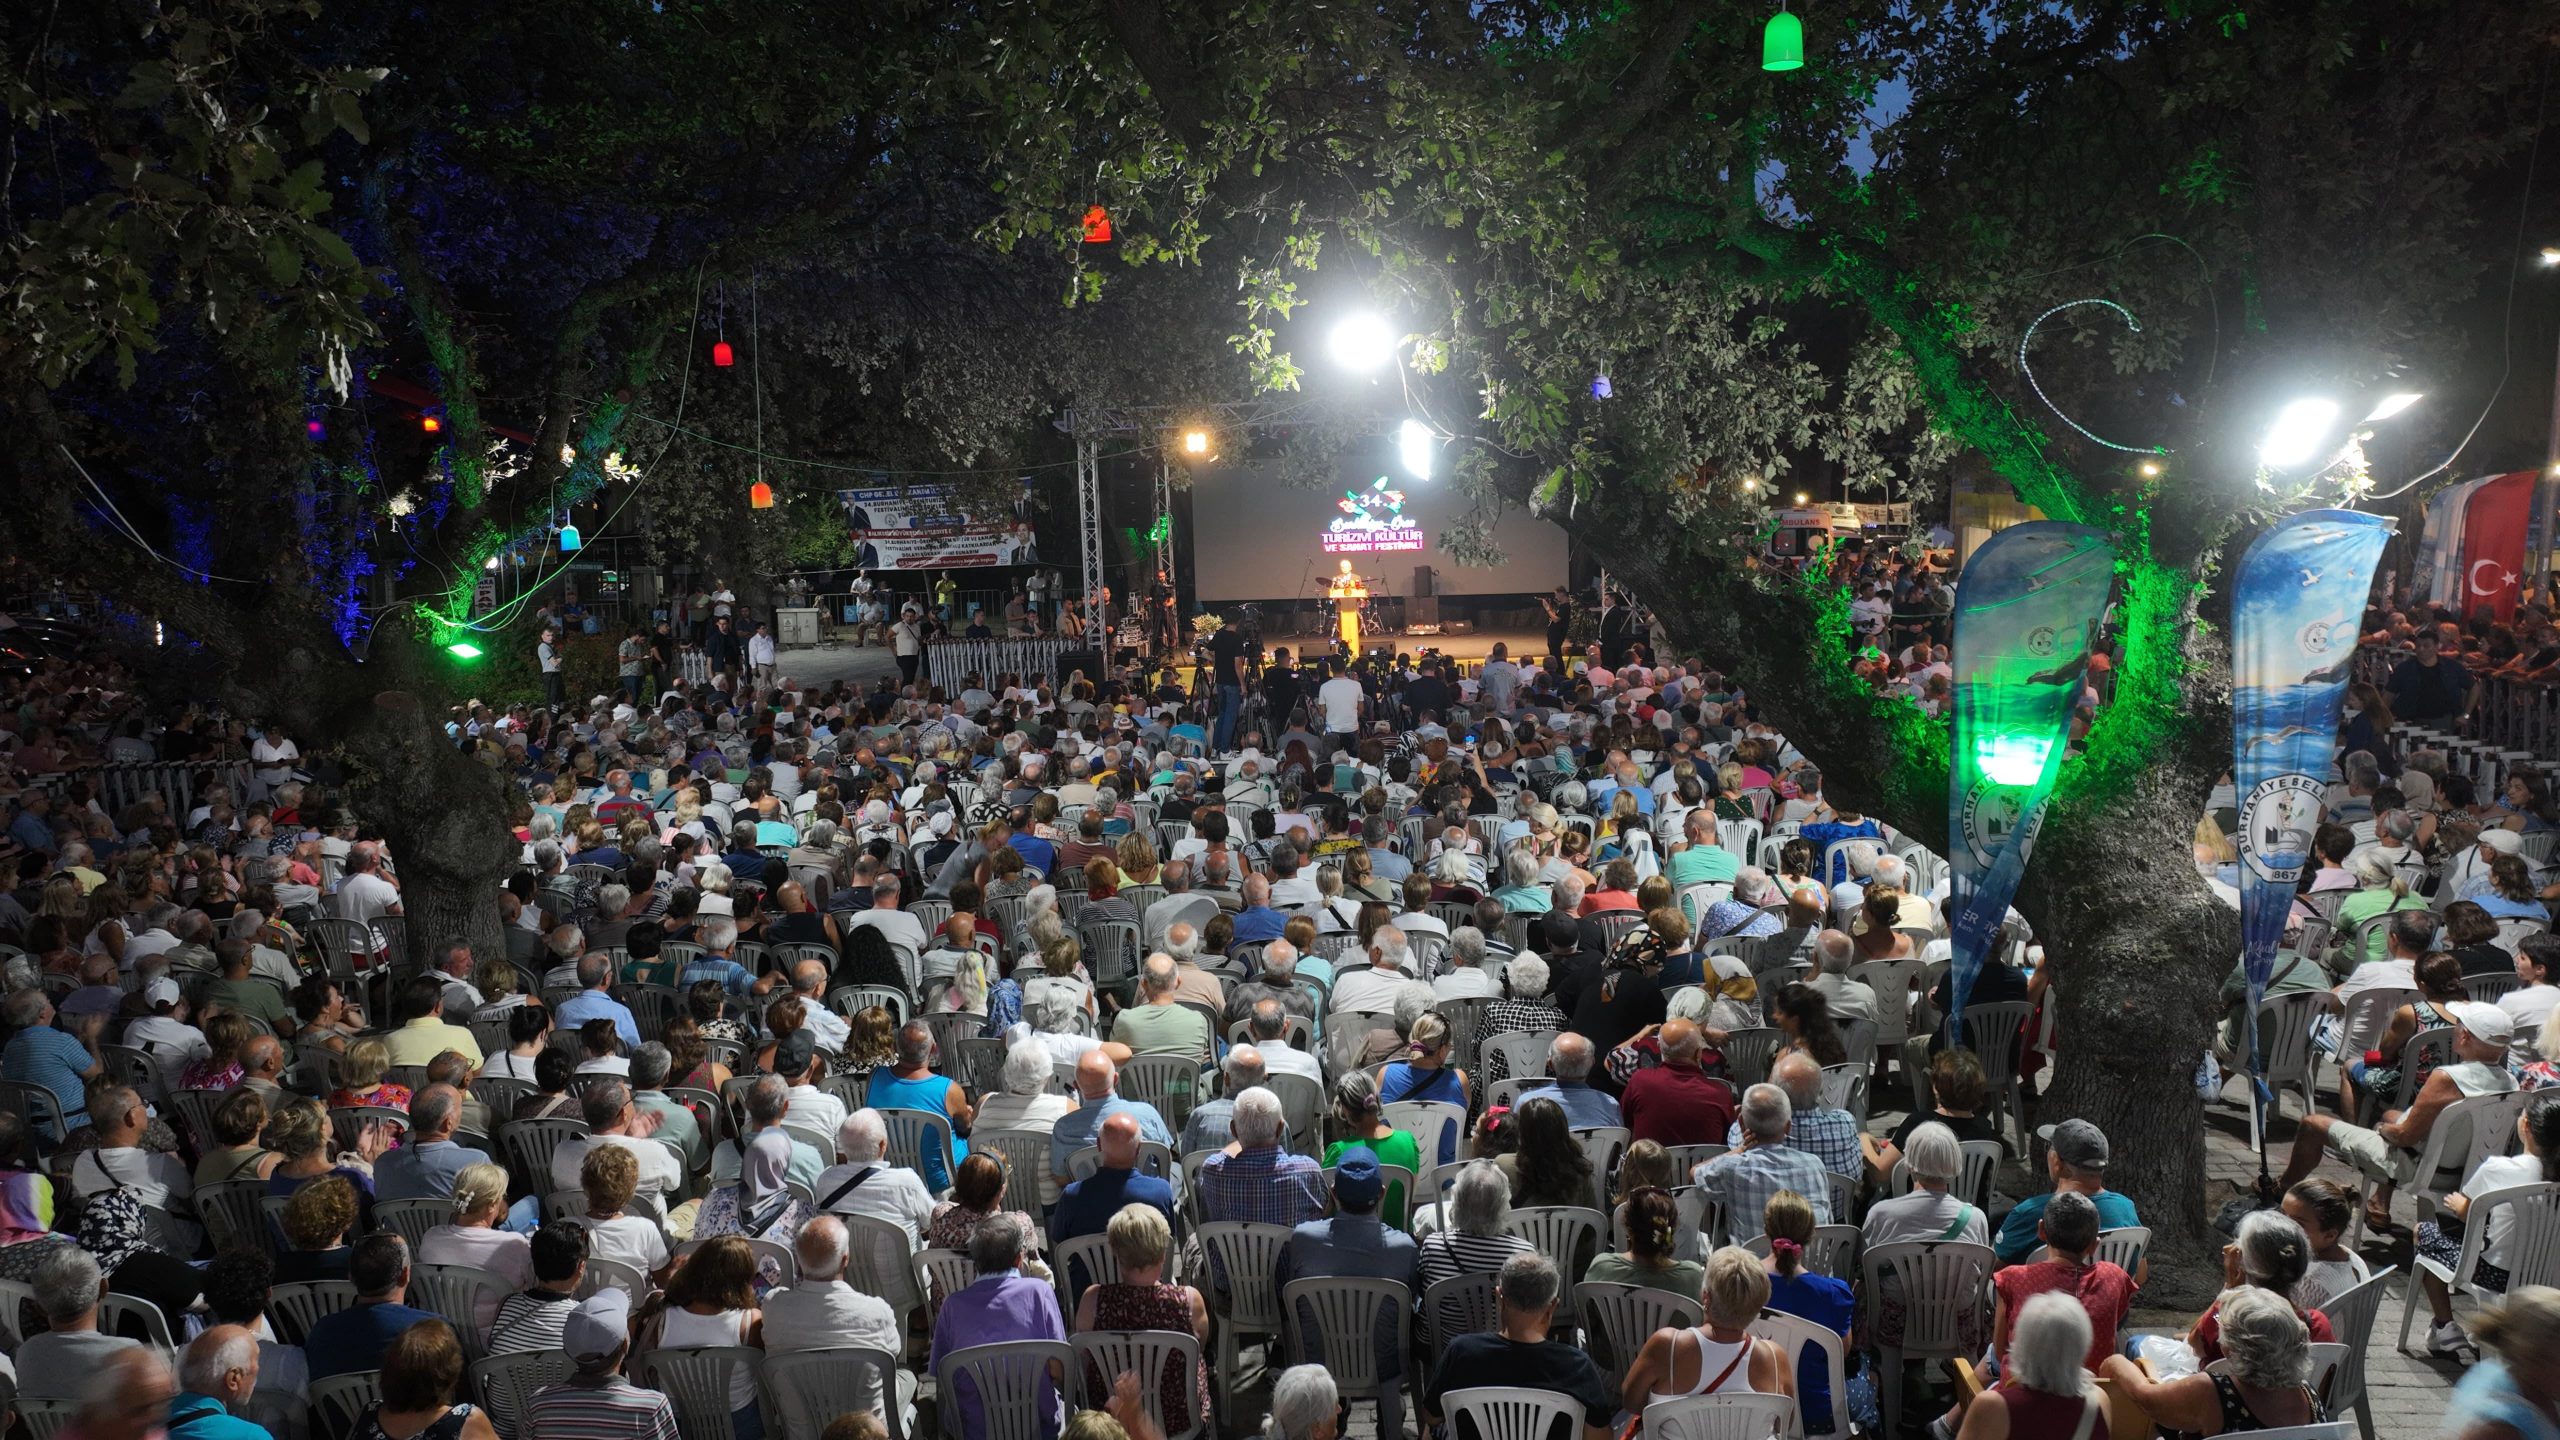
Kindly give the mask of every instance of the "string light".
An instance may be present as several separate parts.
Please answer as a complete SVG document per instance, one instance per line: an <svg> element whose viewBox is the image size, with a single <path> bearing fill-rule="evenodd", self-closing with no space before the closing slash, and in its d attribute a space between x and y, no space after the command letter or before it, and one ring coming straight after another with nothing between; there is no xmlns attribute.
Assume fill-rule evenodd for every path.
<svg viewBox="0 0 2560 1440"><path fill-rule="evenodd" d="M2049 308L2028 325L2022 335L2018 351L2019 368L2039 398L2065 424L2087 439L2105 448L2132 454L2170 454L2165 446L2140 447L2123 445L2104 439L2075 421L2044 392L2028 361L2028 349L2037 327L2054 314L2084 305L2099 305L2112 310L2122 317L2132 333L2139 334L2143 329L2134 315L2123 305L2101 298L2085 298L2069 301Z"/></svg>

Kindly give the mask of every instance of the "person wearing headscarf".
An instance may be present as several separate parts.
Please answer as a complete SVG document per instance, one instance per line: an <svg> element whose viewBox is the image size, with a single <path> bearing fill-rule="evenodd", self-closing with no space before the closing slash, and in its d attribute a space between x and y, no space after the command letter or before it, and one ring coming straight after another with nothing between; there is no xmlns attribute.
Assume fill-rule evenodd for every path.
<svg viewBox="0 0 2560 1440"><path fill-rule="evenodd" d="M202 1294L201 1274L182 1258L151 1246L138 1190L121 1186L89 1198L79 1224L78 1243L95 1258L111 1293L129 1295L158 1306L173 1333L183 1333L185 1315Z"/></svg>
<svg viewBox="0 0 2560 1440"><path fill-rule="evenodd" d="M52 1231L55 1214L52 1182L42 1174L18 1169L0 1170L0 1279L27 1281L65 1244L73 1243L73 1237ZM0 1114L0 1156L17 1157L23 1145L23 1123L16 1115Z"/></svg>
<svg viewBox="0 0 2560 1440"><path fill-rule="evenodd" d="M789 1247L803 1224L816 1212L804 1199L787 1188L786 1178L791 1152L790 1134L777 1125L760 1130L747 1146L738 1182L714 1189L704 1200L693 1234L695 1241L732 1234ZM759 1255L757 1283L759 1295L782 1280L779 1261L770 1255Z"/></svg>

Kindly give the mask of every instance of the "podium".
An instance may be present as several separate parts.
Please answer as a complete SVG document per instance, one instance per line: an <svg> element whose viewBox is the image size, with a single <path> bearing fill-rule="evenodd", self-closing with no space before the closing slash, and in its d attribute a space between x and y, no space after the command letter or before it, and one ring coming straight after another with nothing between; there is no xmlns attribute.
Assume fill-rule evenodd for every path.
<svg viewBox="0 0 2560 1440"><path fill-rule="evenodd" d="M1337 634L1342 647L1348 654L1356 656L1360 651L1361 628L1360 611L1370 592L1364 582L1358 575L1344 574L1328 583L1328 596L1337 606Z"/></svg>

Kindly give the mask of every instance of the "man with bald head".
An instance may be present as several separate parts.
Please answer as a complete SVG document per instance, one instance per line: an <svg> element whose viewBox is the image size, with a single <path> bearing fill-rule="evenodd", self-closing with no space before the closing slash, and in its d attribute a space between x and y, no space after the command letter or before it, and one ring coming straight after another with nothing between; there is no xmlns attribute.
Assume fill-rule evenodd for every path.
<svg viewBox="0 0 2560 1440"><path fill-rule="evenodd" d="M1099 1166L1092 1175L1065 1186L1051 1215L1049 1230L1053 1243L1106 1232L1111 1218L1130 1203L1153 1206L1172 1221L1175 1198L1169 1179L1144 1173L1137 1168L1142 1132L1136 1117L1123 1112L1105 1119L1098 1133Z"/></svg>
<svg viewBox="0 0 2560 1440"><path fill-rule="evenodd" d="M1160 951L1146 957L1140 969L1139 986L1142 1003L1120 1011L1112 1030L1112 1039L1128 1046L1134 1055L1166 1055L1193 1061L1212 1059L1214 1038L1207 1018L1181 1004L1179 970L1174 958Z"/></svg>
<svg viewBox="0 0 2560 1440"><path fill-rule="evenodd" d="M239 1415L247 1409L258 1381L261 1353L256 1335L239 1325L215 1325L202 1332L186 1347L179 1364L179 1390L167 1413L169 1440L268 1440L268 1431Z"/></svg>
<svg viewBox="0 0 2560 1440"><path fill-rule="evenodd" d="M1243 906L1234 916L1234 937L1237 944L1261 943L1280 939L1287 919L1271 906L1271 882L1267 877L1258 873L1246 877L1242 887Z"/></svg>
<svg viewBox="0 0 2560 1440"><path fill-rule="evenodd" d="M824 996L830 980L829 967L823 962L812 959L802 961L793 967L791 981L793 990L802 1000L805 1012L804 1026L811 1031L819 1050L829 1055L840 1055L849 1041L849 1021L825 1005Z"/></svg>
<svg viewBox="0 0 2560 1440"><path fill-rule="evenodd" d="M1564 1030L1550 1044L1549 1073L1553 1078L1551 1084L1523 1092L1514 1106L1536 1096L1551 1099L1564 1109L1572 1128L1616 1127L1622 1124L1620 1103L1588 1082L1596 1059L1591 1041L1579 1033Z"/></svg>
<svg viewBox="0 0 2560 1440"><path fill-rule="evenodd" d="M1807 1054L1798 1051L1781 1057L1772 1068L1769 1082L1785 1092L1791 1107L1792 1126L1785 1143L1814 1156L1829 1171L1856 1179L1864 1175L1864 1157L1859 1141L1860 1128L1854 1115L1845 1109L1823 1107L1821 1069ZM1740 1121L1727 1132L1729 1144L1740 1144Z"/></svg>
<svg viewBox="0 0 2560 1440"><path fill-rule="evenodd" d="M1658 1034L1661 1064L1639 1071L1626 1085L1618 1106L1631 1139L1650 1139L1665 1146L1721 1143L1735 1119L1734 1097L1728 1082L1703 1073L1706 1035L1693 1020L1675 1018L1665 1022Z"/></svg>
<svg viewBox="0 0 2560 1440"><path fill-rule="evenodd" d="M60 1433L77 1435L83 1440L141 1440L168 1433L164 1424L176 1390L168 1366L151 1347L137 1346L117 1352L79 1379L81 1404L71 1425ZM261 1437L266 1432L252 1427Z"/></svg>
<svg viewBox="0 0 2560 1440"><path fill-rule="evenodd" d="M375 1163L375 1200L450 1199L458 1173L469 1164L489 1163L490 1157L482 1151L457 1144L452 1138L459 1124L463 1093L450 1085L430 1084L414 1096L408 1109L412 1129L402 1146L384 1153Z"/></svg>
<svg viewBox="0 0 2560 1440"><path fill-rule="evenodd" d="M1062 1185L1069 1179L1068 1160L1078 1150L1098 1143L1099 1128L1114 1115L1128 1115L1137 1125L1141 1139L1171 1147L1175 1144L1175 1136L1153 1104L1121 1098L1116 1092L1118 1066L1106 1048L1087 1052L1078 1062L1076 1076L1078 1107L1056 1120L1051 1135L1050 1165L1053 1173Z"/></svg>
<svg viewBox="0 0 2560 1440"><path fill-rule="evenodd" d="M274 1035L255 1035L242 1050L243 1086L257 1092L273 1114L285 1102L282 1081L287 1061L283 1043Z"/></svg>

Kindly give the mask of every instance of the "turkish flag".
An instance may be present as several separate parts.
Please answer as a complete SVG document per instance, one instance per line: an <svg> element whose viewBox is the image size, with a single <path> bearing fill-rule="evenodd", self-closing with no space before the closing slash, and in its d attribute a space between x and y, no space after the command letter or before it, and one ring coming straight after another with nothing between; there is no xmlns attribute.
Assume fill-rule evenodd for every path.
<svg viewBox="0 0 2560 1440"><path fill-rule="evenodd" d="M2463 517L2462 570L2462 613L2468 617L2487 607L2501 623L2514 619L2524 567L2527 535L2537 471L2522 471L2501 475L2482 484L2470 495Z"/></svg>

